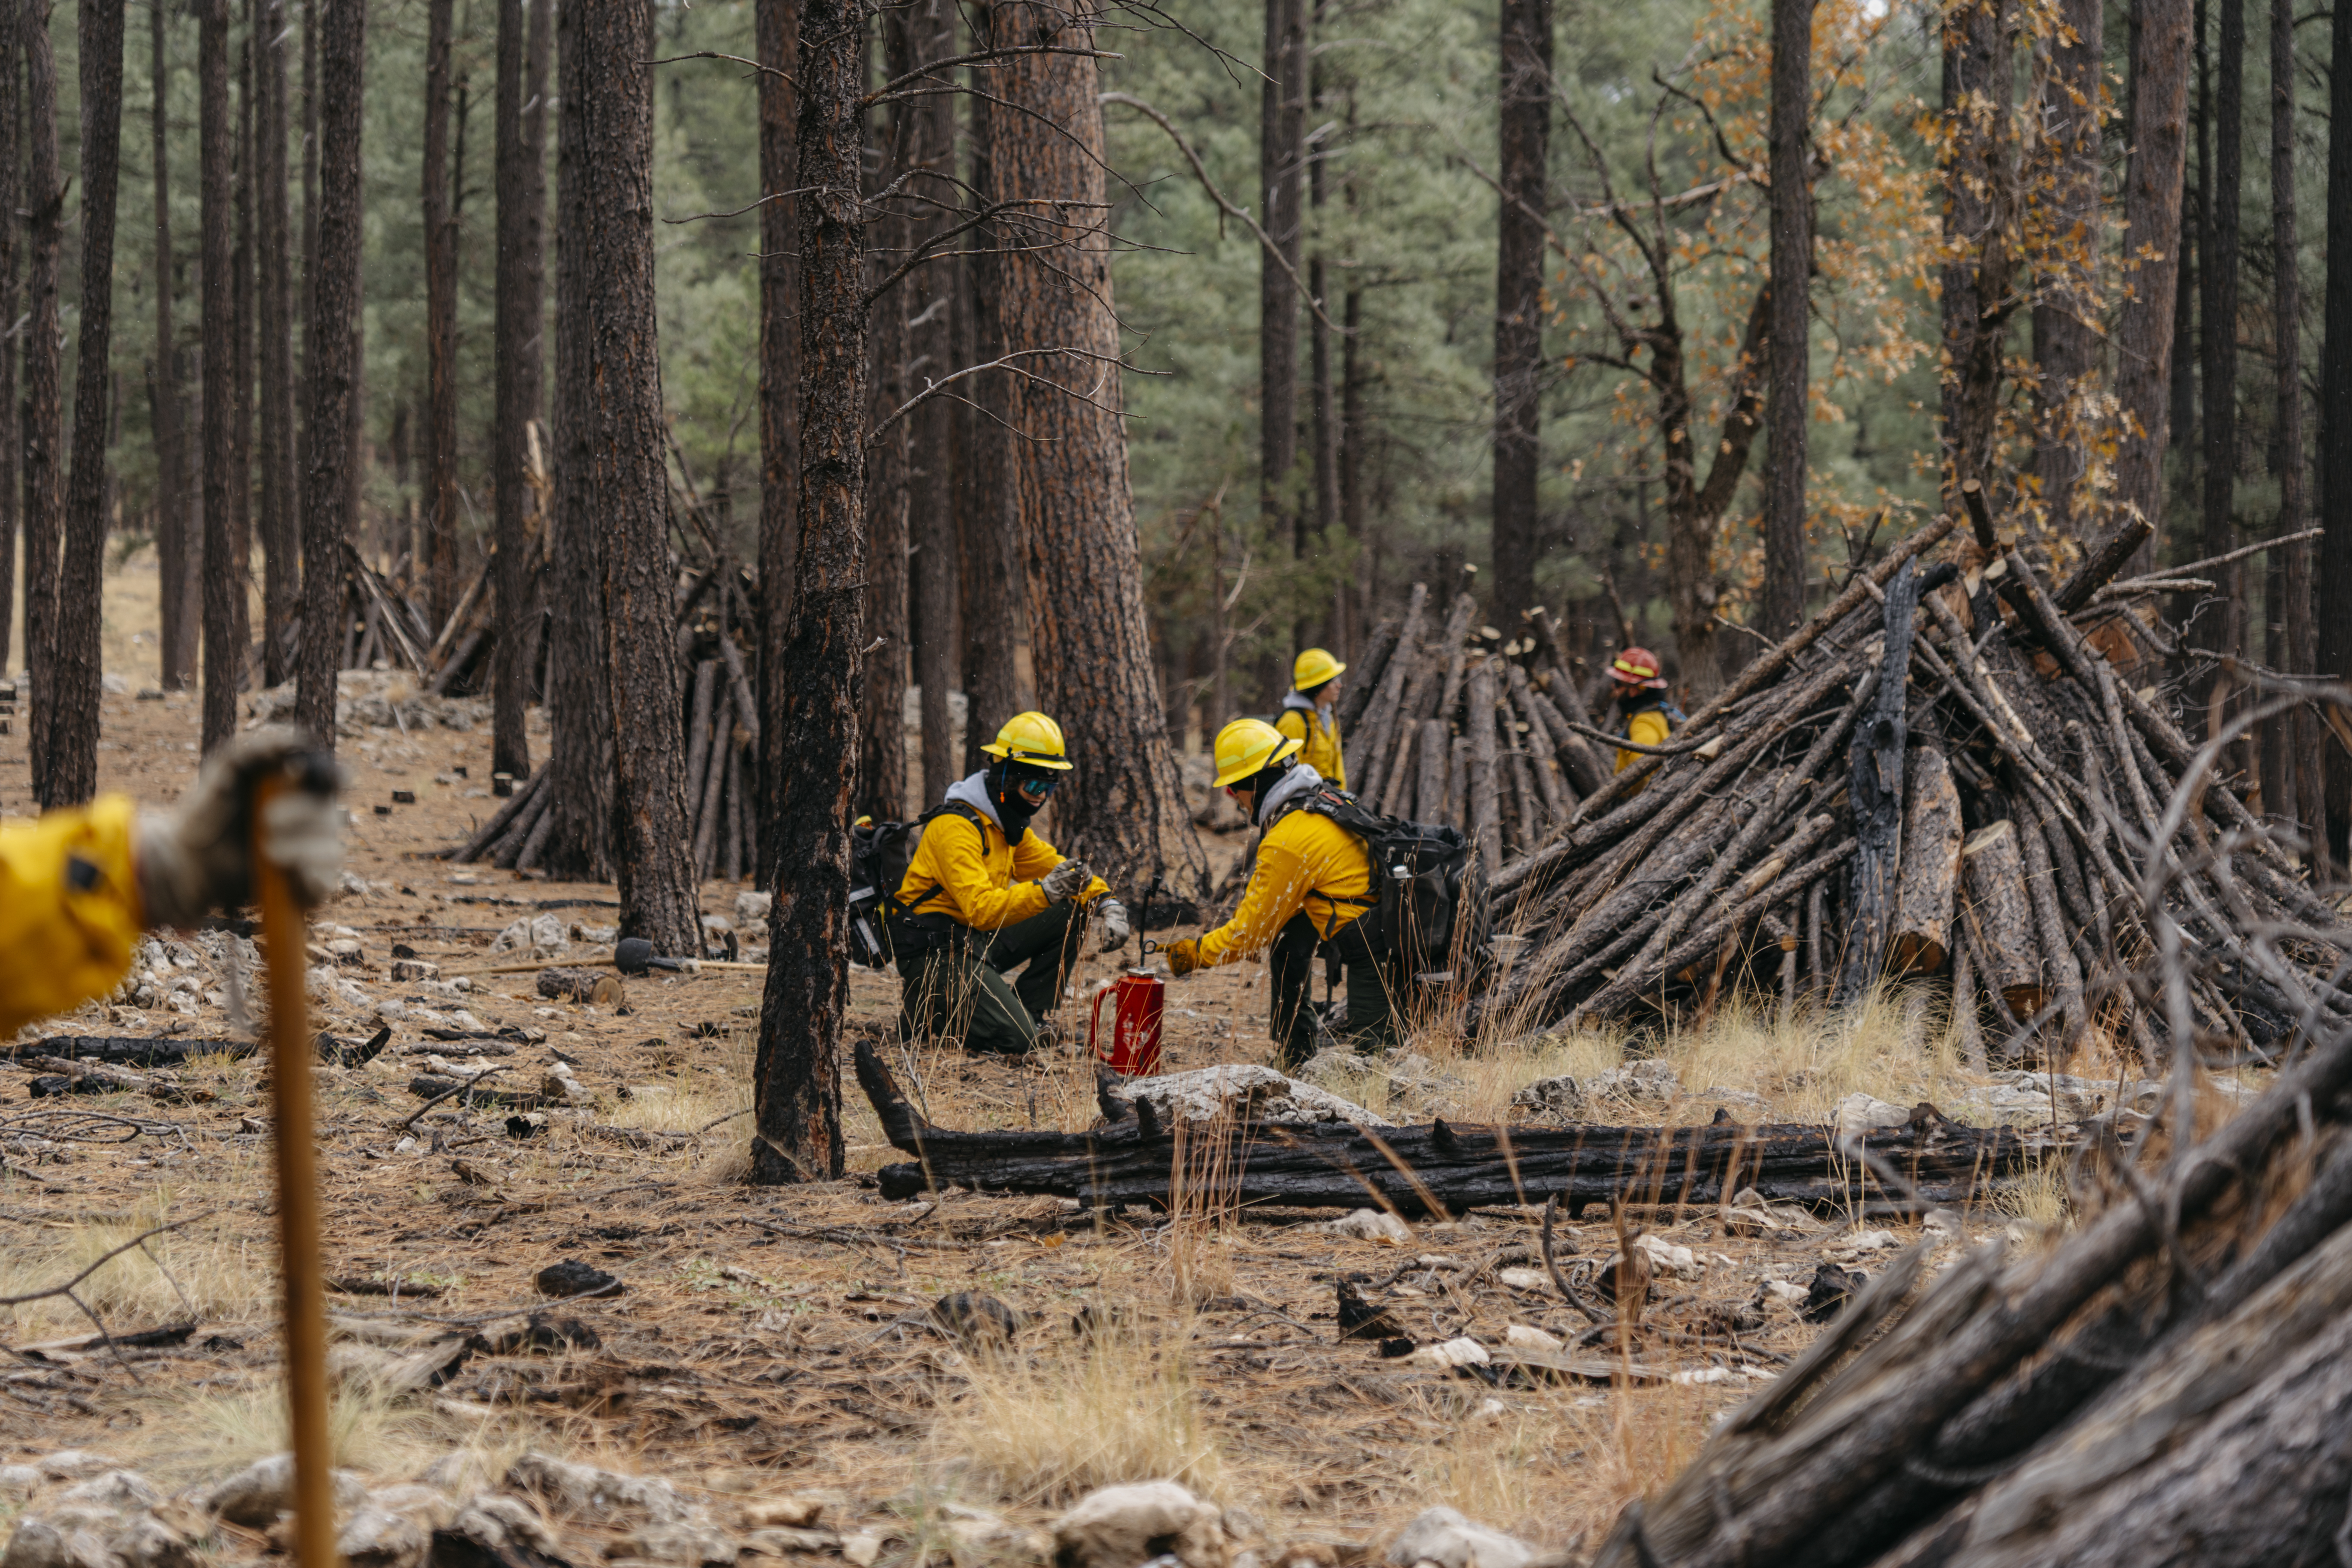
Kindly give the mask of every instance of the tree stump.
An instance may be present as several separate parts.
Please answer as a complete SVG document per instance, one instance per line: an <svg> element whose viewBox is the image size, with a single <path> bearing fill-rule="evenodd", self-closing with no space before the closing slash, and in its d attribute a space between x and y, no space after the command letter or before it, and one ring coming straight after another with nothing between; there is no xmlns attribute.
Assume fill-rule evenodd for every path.
<svg viewBox="0 0 2352 1568"><path fill-rule="evenodd" d="M1958 792L1943 752L1923 746L1910 752L1906 768L1906 808L1887 973L1894 977L1940 972L1951 949L1950 931L1959 881L1963 832Z"/></svg>
<svg viewBox="0 0 2352 1568"><path fill-rule="evenodd" d="M1972 916L1978 923L1986 971L1976 978L1986 988L1996 992L2020 1020L2031 1019L2047 1004L2050 994L2042 972L2034 921L2014 824L2005 820L1990 825L1969 839L1963 849L1964 879Z"/></svg>

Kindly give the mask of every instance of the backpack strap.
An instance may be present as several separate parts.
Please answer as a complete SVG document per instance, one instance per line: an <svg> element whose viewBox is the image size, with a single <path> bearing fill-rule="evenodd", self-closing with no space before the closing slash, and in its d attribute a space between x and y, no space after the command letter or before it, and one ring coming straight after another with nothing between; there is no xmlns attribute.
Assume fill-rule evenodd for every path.
<svg viewBox="0 0 2352 1568"><path fill-rule="evenodd" d="M961 802L948 801L922 814L911 824L907 825L909 831L924 827L940 816L952 815L971 824L980 834L984 847L987 819L978 810ZM910 912L913 908L942 890L941 884L934 883L908 901L902 903L894 889L883 893L882 900L887 913L912 918Z"/></svg>
<svg viewBox="0 0 2352 1568"><path fill-rule="evenodd" d="M1369 858L1370 834L1380 831L1380 820L1352 795L1328 786L1304 792L1283 803L1265 826L1265 833L1294 813L1302 810L1328 820L1366 843ZM1315 888L1307 889L1307 895L1323 899L1327 903L1370 909L1378 903L1376 885L1361 897L1335 895Z"/></svg>

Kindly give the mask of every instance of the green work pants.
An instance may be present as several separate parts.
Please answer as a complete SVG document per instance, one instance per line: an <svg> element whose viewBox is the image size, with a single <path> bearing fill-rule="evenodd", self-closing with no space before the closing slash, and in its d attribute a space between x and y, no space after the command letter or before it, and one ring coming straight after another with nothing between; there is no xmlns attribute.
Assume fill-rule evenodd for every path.
<svg viewBox="0 0 2352 1568"><path fill-rule="evenodd" d="M946 939L921 956L898 960L902 986L902 1027L911 1036L928 1035L961 1042L969 1050L1019 1055L1038 1045L1045 1016L1056 1007L1080 956L1087 921L1085 909L1066 900L1028 919L991 932L955 926ZM1026 964L1017 980L1007 976Z"/></svg>
<svg viewBox="0 0 2352 1568"><path fill-rule="evenodd" d="M1312 991L1316 956L1324 950L1345 969L1346 1016L1337 1043L1355 1050L1384 1050L1398 1041L1398 1021L1387 967L1370 952L1361 918L1341 928L1328 944L1323 942L1308 917L1303 911L1286 922L1268 951L1272 995L1271 1037L1281 1047L1281 1063L1286 1071L1304 1064L1316 1051Z"/></svg>

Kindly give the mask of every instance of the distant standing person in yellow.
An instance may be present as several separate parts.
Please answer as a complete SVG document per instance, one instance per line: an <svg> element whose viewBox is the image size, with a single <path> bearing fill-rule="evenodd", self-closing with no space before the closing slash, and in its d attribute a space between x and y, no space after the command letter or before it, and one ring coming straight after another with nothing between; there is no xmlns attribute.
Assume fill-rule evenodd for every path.
<svg viewBox="0 0 2352 1568"><path fill-rule="evenodd" d="M1336 722L1335 710L1340 689L1339 679L1348 667L1322 647L1311 647L1298 654L1294 664L1294 688L1285 695L1275 726L1281 735L1302 743L1297 757L1334 787L1346 789L1343 742Z"/></svg>
<svg viewBox="0 0 2352 1568"><path fill-rule="evenodd" d="M1642 647L1628 647L1612 661L1613 705L1619 717L1618 734L1637 746L1663 746L1669 741L1675 726L1685 721L1685 715L1670 700L1656 656ZM1614 771L1621 772L1633 763L1640 753L1622 748L1616 752Z"/></svg>

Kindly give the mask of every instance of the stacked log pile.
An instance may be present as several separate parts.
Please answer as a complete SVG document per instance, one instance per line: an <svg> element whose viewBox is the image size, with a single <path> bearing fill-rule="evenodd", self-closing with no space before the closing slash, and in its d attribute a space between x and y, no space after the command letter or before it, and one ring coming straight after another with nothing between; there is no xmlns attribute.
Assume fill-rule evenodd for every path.
<svg viewBox="0 0 2352 1568"><path fill-rule="evenodd" d="M1375 639L1348 724L1351 786L1381 810L1463 825L1491 870L1496 929L1531 938L1531 950L1483 986L1477 1016L1511 1031L1665 1010L1705 1016L1741 986L1787 1013L1803 1001L1851 1003L1881 977L1947 981L1966 1049L1977 1057L2063 1057L2097 1027L2158 1062L2185 1033L2262 1060L2312 1021L2352 1021L2339 962L2352 951L2352 929L2305 883L2297 864L2160 705L2125 678L2074 622L2115 614L2093 597L2120 556L2106 551L2053 592L1970 494L1974 528L1942 552L1956 521L1940 518L1852 579L1822 615L1745 668L1670 738L1613 773L1614 738L1593 724L1541 611L1508 643L1458 601L1433 643L1418 588L1391 637ZM2192 962L2185 1011L2158 1005L2131 975L2158 952L2144 894L2175 918Z"/></svg>
<svg viewBox="0 0 2352 1568"><path fill-rule="evenodd" d="M2352 1030L2330 1022L2263 1097L2200 1142L2190 1057L2179 1054L2168 1099L2135 1152L2109 1147L2074 1167L2075 1229L2052 1249L2012 1253L1996 1240L1931 1268L1932 1238L1889 1266L1767 1391L1727 1416L1690 1467L1655 1497L1627 1508L1594 1560L1597 1568L1708 1564L1979 1568L2105 1564L2336 1563L2345 1558L2352 1442ZM2147 913L2168 961L2149 972L2157 993L2185 1011L2194 980L2179 928L2156 905Z"/></svg>

